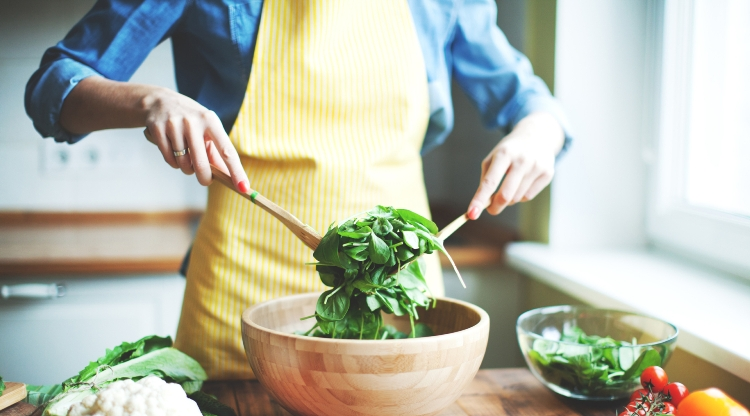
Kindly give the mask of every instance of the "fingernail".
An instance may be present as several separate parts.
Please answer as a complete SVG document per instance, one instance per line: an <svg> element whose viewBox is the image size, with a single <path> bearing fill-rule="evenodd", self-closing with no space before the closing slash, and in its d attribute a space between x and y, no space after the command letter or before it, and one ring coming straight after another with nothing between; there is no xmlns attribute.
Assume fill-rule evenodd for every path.
<svg viewBox="0 0 750 416"><path fill-rule="evenodd" d="M469 210L468 214L468 218L472 220L476 220L479 216L481 213L480 209L477 207L473 207Z"/></svg>
<svg viewBox="0 0 750 416"><path fill-rule="evenodd" d="M244 181L240 181L237 186L239 191L245 193L247 193L249 190L249 186L248 182L243 180Z"/></svg>

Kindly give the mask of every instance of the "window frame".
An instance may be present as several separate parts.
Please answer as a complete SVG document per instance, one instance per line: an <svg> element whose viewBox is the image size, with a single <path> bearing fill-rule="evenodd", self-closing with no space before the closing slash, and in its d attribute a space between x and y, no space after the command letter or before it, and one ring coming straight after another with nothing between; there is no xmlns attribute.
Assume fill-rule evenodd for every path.
<svg viewBox="0 0 750 416"><path fill-rule="evenodd" d="M650 243L659 248L681 255L740 277L750 280L750 219L705 208L690 206L685 199L684 180L691 105L690 91L693 26L694 11L696 0L657 0L651 2L649 13L648 72L653 75L645 77L654 83L645 87L654 93L644 107L646 113L645 120L653 132L651 143L646 147L644 155L649 164L648 181L650 189L646 212L646 232Z"/></svg>

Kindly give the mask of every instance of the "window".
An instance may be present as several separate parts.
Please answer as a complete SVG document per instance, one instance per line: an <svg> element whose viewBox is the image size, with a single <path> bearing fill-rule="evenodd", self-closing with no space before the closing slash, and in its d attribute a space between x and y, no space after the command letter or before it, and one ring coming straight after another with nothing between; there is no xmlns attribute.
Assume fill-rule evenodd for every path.
<svg viewBox="0 0 750 416"><path fill-rule="evenodd" d="M651 173L652 195L648 218L648 235L656 245L685 254L734 274L750 279L750 40L750 2L746 0L666 0L655 4L654 20L660 29L655 31L655 67L658 74L656 114L655 162Z"/></svg>

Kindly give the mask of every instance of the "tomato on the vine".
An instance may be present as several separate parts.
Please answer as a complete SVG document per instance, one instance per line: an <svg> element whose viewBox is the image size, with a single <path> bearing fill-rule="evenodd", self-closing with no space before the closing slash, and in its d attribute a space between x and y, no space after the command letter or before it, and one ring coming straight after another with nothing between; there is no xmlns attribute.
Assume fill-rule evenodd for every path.
<svg viewBox="0 0 750 416"><path fill-rule="evenodd" d="M626 405L626 411L640 415L644 415L648 412L650 405L649 403L645 402L641 403L632 401Z"/></svg>
<svg viewBox="0 0 750 416"><path fill-rule="evenodd" d="M620 413L619 412L618 416L631 416L631 412L625 411L624 411Z"/></svg>
<svg viewBox="0 0 750 416"><path fill-rule="evenodd" d="M630 401L633 402L640 402L653 401L654 395L651 393L646 389L639 389L635 391L634 391L632 395L630 397Z"/></svg>
<svg viewBox="0 0 750 416"><path fill-rule="evenodd" d="M645 369L642 373L640 378L642 386L646 389L648 389L653 392L660 392L667 386L668 382L668 378L666 372L660 367L656 366L652 366Z"/></svg>
<svg viewBox="0 0 750 416"><path fill-rule="evenodd" d="M689 393L688 389L682 383L677 382L673 383L668 383L666 388L661 392L667 396L666 400L670 402L675 406L678 406L679 404Z"/></svg>
<svg viewBox="0 0 750 416"><path fill-rule="evenodd" d="M662 413L673 414L674 414L675 410L676 410L676 406L669 402L664 402L663 405Z"/></svg>

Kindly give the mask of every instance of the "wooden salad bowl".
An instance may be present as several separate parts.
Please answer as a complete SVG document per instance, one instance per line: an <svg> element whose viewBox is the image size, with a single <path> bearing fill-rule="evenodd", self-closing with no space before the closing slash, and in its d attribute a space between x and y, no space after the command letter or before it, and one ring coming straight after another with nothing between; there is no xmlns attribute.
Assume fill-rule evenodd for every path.
<svg viewBox="0 0 750 416"><path fill-rule="evenodd" d="M489 317L483 309L468 303L448 298L439 298L436 307L427 311L419 310L419 321L428 324L436 335L424 338L389 340L347 340L306 337L292 334L298 330L308 330L314 323L312 319L301 322L300 318L314 313L319 293L307 293L263 302L248 309L242 314L242 332L244 347L251 367L259 381L270 395L291 413L300 416L325 415L348 416L375 415L400 416L435 415L455 401L477 373L486 349L489 331ZM408 332L409 318L386 315L384 319L402 331Z"/></svg>

